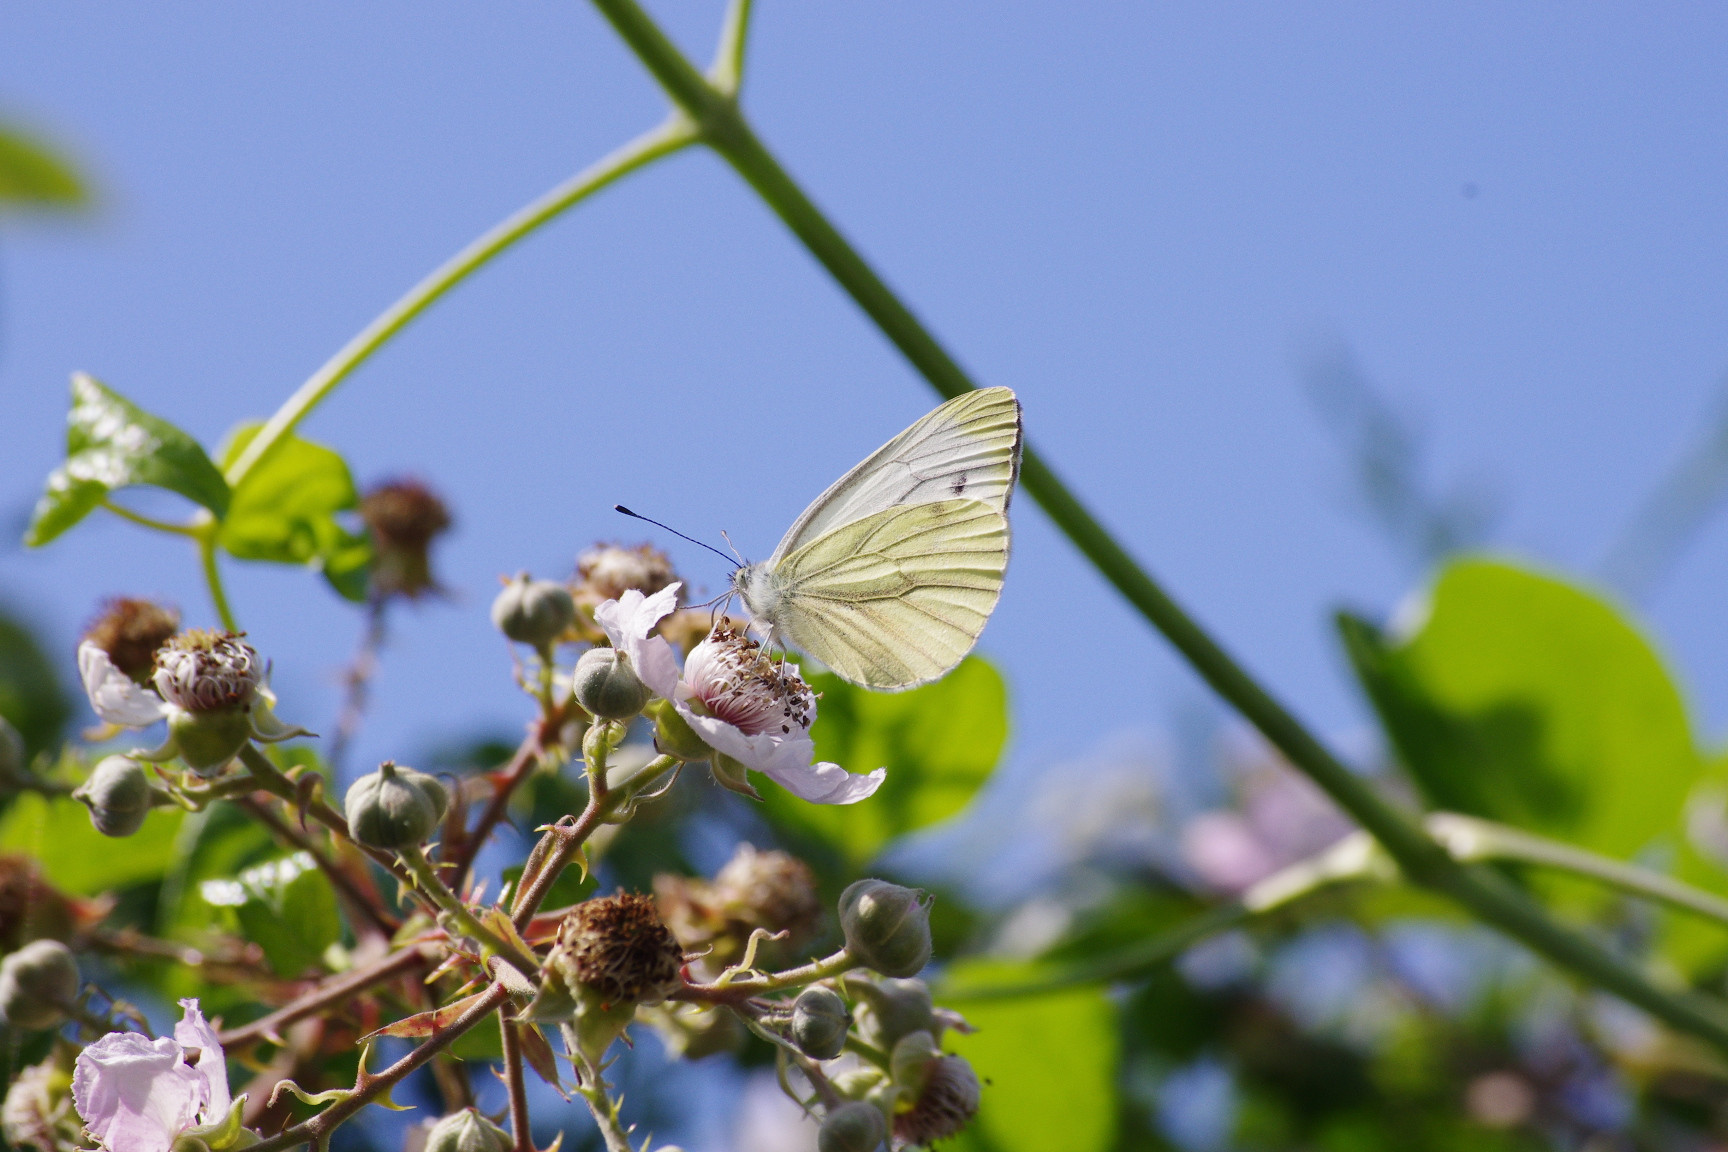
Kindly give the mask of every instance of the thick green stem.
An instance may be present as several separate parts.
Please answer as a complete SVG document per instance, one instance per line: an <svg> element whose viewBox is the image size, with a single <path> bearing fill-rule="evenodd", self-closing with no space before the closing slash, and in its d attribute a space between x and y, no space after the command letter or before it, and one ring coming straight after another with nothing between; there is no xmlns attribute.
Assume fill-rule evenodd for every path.
<svg viewBox="0 0 1728 1152"><path fill-rule="evenodd" d="M1026 448L1021 483L1071 541L1223 698L1378 840L1412 881L1448 895L1468 910L1555 963L1611 991L1679 1029L1708 1039L1728 1051L1728 1016L1718 1004L1657 988L1635 967L1551 919L1545 909L1499 875L1455 863L1412 816L1385 802L1270 695L1160 587L1082 504L1034 450ZM635 0L594 0L595 4L684 115L696 123L702 138L736 169L940 395L952 398L977 385L819 210L753 132L733 98L715 87L683 56Z"/></svg>
<svg viewBox="0 0 1728 1152"><path fill-rule="evenodd" d="M481 235L397 300L312 375L272 416L226 472L229 484L235 487L341 382L423 311L462 281L530 233L588 197L629 174L694 142L696 132L679 116L675 116L562 183Z"/></svg>
<svg viewBox="0 0 1728 1152"><path fill-rule="evenodd" d="M190 525L173 523L156 519L133 511L112 500L103 499L102 508L128 521L154 531L183 536L197 539L200 535L198 529Z"/></svg>
<svg viewBox="0 0 1728 1152"><path fill-rule="evenodd" d="M224 629L234 633L239 630L227 597L219 567L217 551L217 524L207 515L198 526L197 541L202 569L215 610Z"/></svg>

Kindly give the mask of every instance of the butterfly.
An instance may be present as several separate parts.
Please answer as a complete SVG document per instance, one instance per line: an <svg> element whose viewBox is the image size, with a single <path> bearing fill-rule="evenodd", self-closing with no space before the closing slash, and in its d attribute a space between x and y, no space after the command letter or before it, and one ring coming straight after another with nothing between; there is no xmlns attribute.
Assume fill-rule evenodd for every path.
<svg viewBox="0 0 1728 1152"><path fill-rule="evenodd" d="M934 681L953 669L974 646L998 600L1010 552L1010 531L1006 513L1019 472L1023 439L1020 405L1011 389L997 387L970 392L940 405L844 475L803 511L766 562L742 565L731 580L758 629L813 656L845 680L873 690L897 691Z"/></svg>

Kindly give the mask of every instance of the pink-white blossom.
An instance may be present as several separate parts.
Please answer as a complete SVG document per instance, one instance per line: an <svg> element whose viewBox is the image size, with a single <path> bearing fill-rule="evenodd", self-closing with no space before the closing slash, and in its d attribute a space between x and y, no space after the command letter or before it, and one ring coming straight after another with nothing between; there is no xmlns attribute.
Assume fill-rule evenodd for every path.
<svg viewBox="0 0 1728 1152"><path fill-rule="evenodd" d="M770 778L808 802L849 805L873 794L886 776L881 767L866 775L853 774L834 763L814 762L814 744L807 732L816 717L816 698L793 665L772 661L747 637L722 625L690 653L681 675L672 648L663 638L651 634L660 620L676 608L679 584L673 584L649 597L633 589L598 606L593 613L615 647L627 654L639 677L657 695L671 702L682 719L712 750Z"/></svg>
<svg viewBox="0 0 1728 1152"><path fill-rule="evenodd" d="M179 1001L184 1013L172 1036L152 1040L135 1032L110 1032L87 1047L76 1058L72 1088L74 1105L90 1134L109 1152L169 1152L177 1136L189 1130L223 1121L231 1106L224 1054L213 1029L205 1022L196 999Z"/></svg>
<svg viewBox="0 0 1728 1152"><path fill-rule="evenodd" d="M78 662L81 678L92 708L102 721L124 727L143 728L167 716L167 705L159 695L139 685L114 664L106 651L91 641L84 641L78 648Z"/></svg>

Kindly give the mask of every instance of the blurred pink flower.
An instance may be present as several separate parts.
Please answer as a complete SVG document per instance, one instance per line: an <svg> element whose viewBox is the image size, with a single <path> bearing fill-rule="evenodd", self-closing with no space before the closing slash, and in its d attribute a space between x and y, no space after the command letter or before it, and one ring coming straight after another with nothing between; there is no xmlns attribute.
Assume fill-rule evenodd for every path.
<svg viewBox="0 0 1728 1152"><path fill-rule="evenodd" d="M1352 829L1350 822L1316 787L1281 764L1256 771L1246 782L1238 809L1209 811L1191 819L1182 830L1181 847L1183 858L1207 887L1222 893L1237 894L1275 872L1329 847Z"/></svg>
<svg viewBox="0 0 1728 1152"><path fill-rule="evenodd" d="M110 1032L87 1047L77 1056L72 1085L74 1105L91 1135L112 1152L169 1152L177 1136L193 1128L222 1122L231 1105L223 1050L194 998L179 1002L184 1012L172 1038L149 1039L135 1032Z"/></svg>

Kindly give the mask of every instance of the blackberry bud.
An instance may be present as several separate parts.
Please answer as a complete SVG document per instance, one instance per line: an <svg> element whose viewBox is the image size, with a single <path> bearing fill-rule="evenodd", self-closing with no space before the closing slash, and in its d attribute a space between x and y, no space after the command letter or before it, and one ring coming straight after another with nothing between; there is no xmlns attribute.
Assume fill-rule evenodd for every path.
<svg viewBox="0 0 1728 1152"><path fill-rule="evenodd" d="M440 1119L429 1132L423 1152L509 1152L513 1145L508 1134L470 1107Z"/></svg>
<svg viewBox="0 0 1728 1152"><path fill-rule="evenodd" d="M552 581L535 581L524 571L508 582L492 604L491 619L495 626L511 640L540 648L550 647L571 625L576 617L574 603L568 589Z"/></svg>
<svg viewBox="0 0 1728 1152"><path fill-rule="evenodd" d="M818 1152L876 1152L886 1138L887 1128L881 1111L872 1104L854 1101L831 1110L821 1124L817 1139Z"/></svg>
<svg viewBox="0 0 1728 1152"><path fill-rule="evenodd" d="M839 901L839 913L847 950L856 961L887 977L913 977L931 960L932 948L928 906L921 892L876 879L864 879L847 886Z"/></svg>
<svg viewBox="0 0 1728 1152"><path fill-rule="evenodd" d="M859 981L853 985L864 1005L864 1024L872 1042L886 1050L891 1050L902 1037L920 1031L935 1033L937 1029L931 992L923 981L915 979L887 979L873 982Z"/></svg>
<svg viewBox="0 0 1728 1152"><path fill-rule="evenodd" d="M33 942L0 960L0 1016L13 1027L26 1030L45 1030L58 1026L65 1018L65 1009L76 1000L80 985L78 969L71 950L58 941L44 939Z"/></svg>
<svg viewBox="0 0 1728 1152"><path fill-rule="evenodd" d="M640 714L652 694L633 669L626 654L614 648L594 648L582 655L574 669L573 690L577 702L592 715L607 720L624 720Z"/></svg>
<svg viewBox="0 0 1728 1152"><path fill-rule="evenodd" d="M347 791L344 808L351 835L361 844L392 851L421 844L438 825L448 807L448 793L441 783L426 774L385 760L378 770L357 780Z"/></svg>
<svg viewBox="0 0 1728 1152"><path fill-rule="evenodd" d="M109 756L98 763L87 780L72 793L73 798L85 804L90 812L92 823L99 832L108 837L128 837L139 831L152 806L153 791L143 765L127 756Z"/></svg>
<svg viewBox="0 0 1728 1152"><path fill-rule="evenodd" d="M654 699L645 706L645 713L654 723L654 746L660 753L673 756L682 761L689 762L709 759L714 751L703 741L677 712L671 702L663 699Z"/></svg>
<svg viewBox="0 0 1728 1152"><path fill-rule="evenodd" d="M817 1060L828 1060L837 1057L843 1049L852 1017L841 997L826 987L816 986L807 988L798 995L793 1004L790 1031L791 1040L804 1055Z"/></svg>

